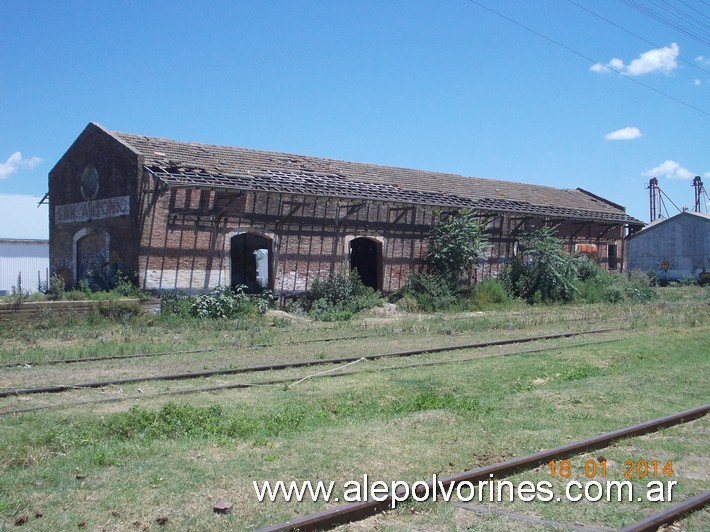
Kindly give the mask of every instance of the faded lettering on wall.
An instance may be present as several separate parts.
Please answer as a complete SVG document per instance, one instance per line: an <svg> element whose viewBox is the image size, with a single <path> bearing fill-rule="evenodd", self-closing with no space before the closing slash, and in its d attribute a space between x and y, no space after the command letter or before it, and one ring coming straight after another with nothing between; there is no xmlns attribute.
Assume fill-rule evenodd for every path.
<svg viewBox="0 0 710 532"><path fill-rule="evenodd" d="M91 220L109 218L121 216L129 214L130 210L129 201L129 196L122 196L105 199L64 205L59 205L55 207L55 224L83 222Z"/></svg>

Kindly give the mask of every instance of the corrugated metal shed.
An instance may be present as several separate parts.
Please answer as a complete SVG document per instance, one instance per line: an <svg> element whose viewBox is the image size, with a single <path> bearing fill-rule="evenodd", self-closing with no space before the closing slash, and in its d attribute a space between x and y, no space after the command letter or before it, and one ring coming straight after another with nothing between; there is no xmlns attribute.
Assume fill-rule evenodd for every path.
<svg viewBox="0 0 710 532"><path fill-rule="evenodd" d="M669 218L656 220L630 238L628 246L628 269L636 268L645 271L653 270L660 280L672 281L690 277L700 280L707 281L710 274L710 215L705 213L683 212Z"/></svg>
<svg viewBox="0 0 710 532"><path fill-rule="evenodd" d="M49 269L48 204L38 205L42 198L38 196L9 194L0 194L0 296L19 288L28 292L37 291L39 281L46 283Z"/></svg>

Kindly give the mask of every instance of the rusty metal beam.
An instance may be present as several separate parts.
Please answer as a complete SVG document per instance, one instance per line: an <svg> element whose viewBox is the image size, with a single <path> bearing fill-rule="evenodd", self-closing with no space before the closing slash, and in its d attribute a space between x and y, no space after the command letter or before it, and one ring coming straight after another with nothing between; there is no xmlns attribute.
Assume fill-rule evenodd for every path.
<svg viewBox="0 0 710 532"><path fill-rule="evenodd" d="M665 510L652 515L623 529L622 532L654 532L664 525L670 524L677 520L710 504L710 490L705 492L684 501Z"/></svg>
<svg viewBox="0 0 710 532"><path fill-rule="evenodd" d="M613 442L625 438L639 436L702 417L710 410L710 405L706 404L700 407L617 430L543 451L471 470L439 479L436 487L431 481L427 482L427 488L422 487L415 492L420 496L424 493L441 492L441 488L465 482L475 483L490 480L492 474L494 479L507 476L519 471L531 469L547 463L554 459L560 459L589 451L606 447ZM260 529L262 532L311 531L333 528L338 525L364 519L391 508L395 493L385 499L376 501L372 500L346 504L320 512ZM404 491L398 491L395 495L404 496Z"/></svg>

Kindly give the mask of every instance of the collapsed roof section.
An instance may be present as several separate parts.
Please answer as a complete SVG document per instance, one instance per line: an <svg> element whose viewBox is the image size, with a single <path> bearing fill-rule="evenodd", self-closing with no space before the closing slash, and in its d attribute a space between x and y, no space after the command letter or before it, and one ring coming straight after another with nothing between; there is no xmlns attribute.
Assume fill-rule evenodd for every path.
<svg viewBox="0 0 710 532"><path fill-rule="evenodd" d="M643 222L628 215L623 207L581 189L565 189L401 168L241 148L182 142L169 139L106 131L122 143L130 147L141 156L143 168L169 187L187 187L242 191L259 191L364 200L426 205L445 208L470 208L487 212L502 212L550 218L642 226Z"/></svg>

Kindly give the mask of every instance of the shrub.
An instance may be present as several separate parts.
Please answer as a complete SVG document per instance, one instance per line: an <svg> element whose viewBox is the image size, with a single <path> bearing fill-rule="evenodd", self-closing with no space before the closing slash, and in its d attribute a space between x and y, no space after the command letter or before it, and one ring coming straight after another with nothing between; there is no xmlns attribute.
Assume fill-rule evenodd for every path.
<svg viewBox="0 0 710 532"><path fill-rule="evenodd" d="M457 300L456 296L448 279L440 275L424 272L418 273L411 273L405 285L395 296L395 300L403 300L414 301L418 309L427 312L449 310L455 307Z"/></svg>
<svg viewBox="0 0 710 532"><path fill-rule="evenodd" d="M584 255L582 255L576 259L576 274L578 279L583 282L591 280L593 281L604 278L608 275L599 265L597 262Z"/></svg>
<svg viewBox="0 0 710 532"><path fill-rule="evenodd" d="M415 297L409 294L403 296L399 298L395 298L397 307L401 310L407 312L417 312L421 309Z"/></svg>
<svg viewBox="0 0 710 532"><path fill-rule="evenodd" d="M646 302L655 299L658 295L655 289L649 285L649 281L648 277L638 270L629 270L625 276L621 275L618 276L618 282L626 300L634 302Z"/></svg>
<svg viewBox="0 0 710 532"><path fill-rule="evenodd" d="M545 302L568 302L572 300L577 290L574 283L577 279L577 269L576 264L578 259L564 252L562 247L563 241L554 235L554 228L544 227L522 236L521 241L523 248L521 256L514 257L512 261L503 271L501 278L504 285L512 297L525 299L528 303Z"/></svg>
<svg viewBox="0 0 710 532"><path fill-rule="evenodd" d="M455 291L458 287L459 281L462 274L470 270L484 254L485 239L482 234L482 228L478 221L475 211L462 209L456 213L438 221L429 240L427 251L427 259L434 272L447 281Z"/></svg>
<svg viewBox="0 0 710 532"><path fill-rule="evenodd" d="M160 308L161 314L182 317L187 317L191 316L191 311L192 303L190 297L179 291L167 291L160 294Z"/></svg>
<svg viewBox="0 0 710 532"><path fill-rule="evenodd" d="M477 284L472 291L471 296L471 304L477 308L485 308L490 306L503 304L510 301L509 296L504 286L500 281L492 279L487 279Z"/></svg>
<svg viewBox="0 0 710 532"><path fill-rule="evenodd" d="M218 287L209 293L196 295L191 298L190 314L195 317L217 319L228 319L246 315L253 315L257 313L258 309L256 305L244 292L245 286L241 285L234 287Z"/></svg>
<svg viewBox="0 0 710 532"><path fill-rule="evenodd" d="M379 293L363 284L356 269L348 274L331 272L326 278L316 278L312 285L306 305L310 314L315 318L325 321L331 321L346 320L359 311L377 306L380 301Z"/></svg>
<svg viewBox="0 0 710 532"><path fill-rule="evenodd" d="M40 291L44 293L49 301L61 301L64 297L66 290L66 286L63 278L55 272L50 278L47 283L39 287Z"/></svg>
<svg viewBox="0 0 710 532"><path fill-rule="evenodd" d="M619 286L615 285L611 285L605 287L603 291L603 301L610 303L618 303L624 300L624 292Z"/></svg>

